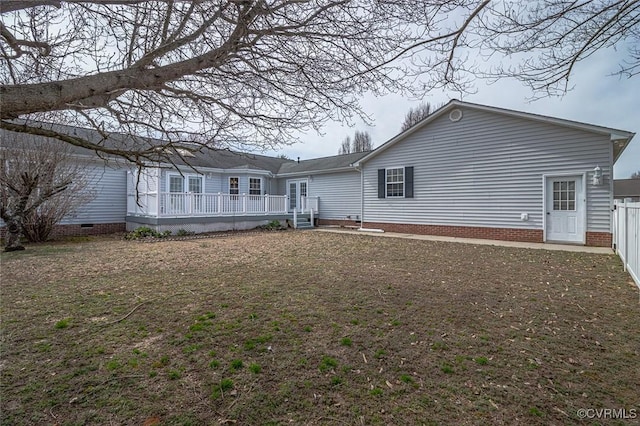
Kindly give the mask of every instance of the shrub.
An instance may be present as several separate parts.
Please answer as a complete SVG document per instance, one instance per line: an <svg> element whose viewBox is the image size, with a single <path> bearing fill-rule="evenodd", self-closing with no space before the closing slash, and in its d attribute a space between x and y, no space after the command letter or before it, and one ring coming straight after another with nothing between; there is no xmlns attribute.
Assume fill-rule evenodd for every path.
<svg viewBox="0 0 640 426"><path fill-rule="evenodd" d="M167 230L163 232L159 232L147 226L143 226L135 229L135 230L125 235L125 239L132 240L136 240L138 239L151 237L156 238L165 238L171 235L171 231Z"/></svg>

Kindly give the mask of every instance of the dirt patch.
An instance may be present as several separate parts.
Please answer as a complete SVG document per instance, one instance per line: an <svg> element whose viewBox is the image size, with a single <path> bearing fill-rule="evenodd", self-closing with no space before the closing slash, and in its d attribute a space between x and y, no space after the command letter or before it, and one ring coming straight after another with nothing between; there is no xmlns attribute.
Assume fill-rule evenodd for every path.
<svg viewBox="0 0 640 426"><path fill-rule="evenodd" d="M640 307L637 289L614 256L308 232L278 232L148 244L101 238L29 247L25 253L2 254L1 352L2 424L214 424L232 422L239 424L583 424L579 409L625 409L627 415L638 413L640 373Z"/></svg>

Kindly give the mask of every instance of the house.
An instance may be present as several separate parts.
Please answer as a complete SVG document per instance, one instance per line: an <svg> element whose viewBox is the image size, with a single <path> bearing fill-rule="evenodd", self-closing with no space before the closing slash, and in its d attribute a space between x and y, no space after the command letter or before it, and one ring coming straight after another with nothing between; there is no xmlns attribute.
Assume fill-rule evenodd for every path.
<svg viewBox="0 0 640 426"><path fill-rule="evenodd" d="M126 170L131 166L121 159L106 159L99 157L92 151L71 146L70 153L82 166L87 176L88 189L93 195L92 199L73 214L64 218L54 231L54 235L75 235L102 234L125 231L126 193ZM24 138L31 138L34 142L47 143L47 138L11 132L0 128L0 149L8 150L11 155L20 155L20 141ZM56 130L67 131L71 134L92 139L97 138L97 132L86 129L55 125ZM0 236L3 236L4 224L0 219ZM15 148L19 151L11 153Z"/></svg>
<svg viewBox="0 0 640 426"><path fill-rule="evenodd" d="M198 233L253 228L276 220L297 227L314 224L320 219L319 200L322 196L322 217L330 219L356 218L360 209L359 185L360 175L351 165L366 153L360 153L299 161L220 149L191 152L187 143L183 143L185 149L178 147L168 153L170 158L148 163L142 170L120 159L98 157L91 151L73 146L72 154L80 161L86 163L92 192L96 197L57 226L54 235L82 235L125 231L147 226L159 231L175 232L184 230ZM41 123L43 127L66 133L114 148L142 144L143 149L162 142L146 138L134 138L126 135L110 134L106 139L95 130ZM9 139L15 141L28 136L16 133L0 130L0 135L6 150ZM335 191L334 187L344 187L343 191Z"/></svg>
<svg viewBox="0 0 640 426"><path fill-rule="evenodd" d="M174 158L174 164L160 163L147 167L141 171L135 170L128 171L126 228L130 231L140 226L149 226L159 231L177 231L181 229L193 232L206 232L253 228L275 220L290 223L296 227L323 219L354 217L360 213L359 190L360 175L352 166L353 162L362 157L365 153L351 154L301 161L296 161L253 154L218 150L194 153L191 157ZM335 190L344 187L344 192Z"/></svg>
<svg viewBox="0 0 640 426"><path fill-rule="evenodd" d="M518 241L572 243L610 247L612 238L611 210L613 205L613 165L635 134L629 132L566 120L453 100L413 127L393 138L355 163L362 174L362 227L390 231Z"/></svg>
<svg viewBox="0 0 640 426"><path fill-rule="evenodd" d="M640 201L640 179L636 178L630 179L618 179L614 180L614 199L625 200L637 202Z"/></svg>
<svg viewBox="0 0 640 426"><path fill-rule="evenodd" d="M157 230L206 232L234 229L247 229L277 220L299 227L303 225L348 225L366 229L450 236L536 242L558 242L610 247L612 239L613 165L635 134L630 132L550 117L453 100L419 123L370 152L342 155L298 161L224 150L191 153L177 149L170 161L149 162L141 171L121 163L98 164L100 196L64 224L75 232L86 233L106 227L131 230L141 226L149 226ZM72 131L92 132L85 128Z"/></svg>

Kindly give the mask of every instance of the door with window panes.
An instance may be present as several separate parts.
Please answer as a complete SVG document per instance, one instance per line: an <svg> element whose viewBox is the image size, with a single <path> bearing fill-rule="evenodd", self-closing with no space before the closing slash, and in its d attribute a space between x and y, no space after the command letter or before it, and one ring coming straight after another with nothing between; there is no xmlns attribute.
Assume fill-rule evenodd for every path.
<svg viewBox="0 0 640 426"><path fill-rule="evenodd" d="M168 214L177 215L195 213L202 211L203 201L203 180L202 176L195 176L191 175L185 176L172 173L169 177L169 187Z"/></svg>
<svg viewBox="0 0 640 426"><path fill-rule="evenodd" d="M189 200L192 213L198 213L202 212L203 206L203 181L201 176L187 176L187 187L189 195Z"/></svg>
<svg viewBox="0 0 640 426"><path fill-rule="evenodd" d="M585 204L582 176L572 176L570 177L557 177L547 178L546 189L546 240L549 241L583 243L585 234L584 214Z"/></svg>
<svg viewBox="0 0 640 426"><path fill-rule="evenodd" d="M167 208L168 209L167 213L173 215L185 214L186 210L184 192L184 178L182 175L178 175L171 174L169 177L169 198Z"/></svg>
<svg viewBox="0 0 640 426"><path fill-rule="evenodd" d="M288 192L287 194L289 198L289 210L292 211L296 209L301 212L303 206L302 205L303 199L307 197L307 192L308 184L306 179L302 179L298 180L288 180Z"/></svg>

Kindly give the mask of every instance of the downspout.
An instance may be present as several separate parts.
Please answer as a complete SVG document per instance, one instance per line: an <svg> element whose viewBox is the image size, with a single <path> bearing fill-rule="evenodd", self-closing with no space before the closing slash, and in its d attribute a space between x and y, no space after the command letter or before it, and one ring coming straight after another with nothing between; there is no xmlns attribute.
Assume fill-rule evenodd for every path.
<svg viewBox="0 0 640 426"><path fill-rule="evenodd" d="M360 228L361 230L364 226L364 170L360 167L356 168L360 171L361 175L361 184L360 193L361 203L360 224Z"/></svg>

